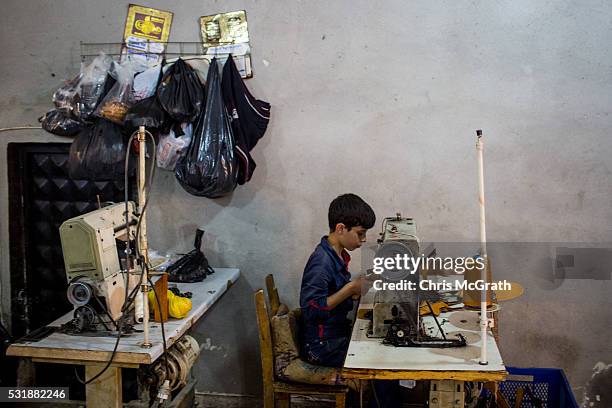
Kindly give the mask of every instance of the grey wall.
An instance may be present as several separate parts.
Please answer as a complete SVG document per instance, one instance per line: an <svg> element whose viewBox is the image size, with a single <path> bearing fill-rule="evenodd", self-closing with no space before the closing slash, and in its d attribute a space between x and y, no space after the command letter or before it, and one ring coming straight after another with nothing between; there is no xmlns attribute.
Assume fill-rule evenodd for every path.
<svg viewBox="0 0 612 408"><path fill-rule="evenodd" d="M268 273L274 273L284 301L296 305L302 268L314 245L326 229L326 212L329 201L342 192L355 192L371 203L380 219L399 210L417 220L421 237L436 241L473 241L478 239L474 129L485 129L488 237L495 241L530 242L612 242L610 108L612 100L612 54L607 45L611 37L612 5L604 1L386 1L157 1L146 2L148 6L174 11L172 41L198 41L198 16L240 9L247 9L255 77L247 82L253 93L274 106L268 133L252 153L258 165L252 181L227 198L210 200L187 195L169 173L159 172L153 195L149 229L152 247L180 252L190 248L195 227L206 229L205 249L214 265L241 267L242 277L195 329L196 337L209 345L198 363L199 390L256 394L260 392L257 337L251 295ZM522 300L505 304L501 316L501 352L509 365L564 367L579 395L597 362L612 363L610 280L564 280L551 285L549 252L522 250L520 257L501 251L493 261L494 274L522 282L528 293ZM78 71L79 42L113 42L121 39L128 1L6 1L0 18L1 48L0 127L36 123L36 118L51 106L50 95L63 79L71 77ZM0 219L3 321L9 316L8 229L6 216ZM11 141L47 141L59 139L35 130L0 133L0 161L5 162L6 144ZM0 168L0 213L7 214L6 166ZM358 268L361 256L357 253L352 264Z"/></svg>

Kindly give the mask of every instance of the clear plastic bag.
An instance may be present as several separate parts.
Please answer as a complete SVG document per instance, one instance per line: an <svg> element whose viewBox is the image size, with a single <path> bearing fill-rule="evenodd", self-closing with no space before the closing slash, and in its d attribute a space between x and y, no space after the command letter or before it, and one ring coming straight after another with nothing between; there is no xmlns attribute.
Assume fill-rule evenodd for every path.
<svg viewBox="0 0 612 408"><path fill-rule="evenodd" d="M71 116L73 119L83 121L87 120L93 112L103 91L107 73L112 63L112 59L101 52L89 65L82 64L81 69L78 75L72 79L67 81L59 88L54 93L52 97L54 105L66 115Z"/></svg>
<svg viewBox="0 0 612 408"><path fill-rule="evenodd" d="M135 102L154 96L161 76L162 63L152 67L142 72L135 76L133 86L133 98Z"/></svg>
<svg viewBox="0 0 612 408"><path fill-rule="evenodd" d="M238 167L237 158L234 152L234 140L227 112L221 94L221 83L217 60L212 59L208 73L207 82L206 106L199 118L193 134L193 139L185 156L178 160L175 172L176 178L184 189L191 194L213 198L220 197L233 191L236 187Z"/></svg>
<svg viewBox="0 0 612 408"><path fill-rule="evenodd" d="M95 115L109 120L115 123L122 125L126 114L133 103L132 92L134 76L133 63L129 61L122 64L114 64L111 74L117 81L113 87L99 104L95 111Z"/></svg>
<svg viewBox="0 0 612 408"><path fill-rule="evenodd" d="M83 121L88 119L94 111L103 92L107 74L112 64L112 58L102 53L101 53L88 65L82 67L79 83L77 87L77 92L75 96L75 105L74 109L76 117Z"/></svg>
<svg viewBox="0 0 612 408"><path fill-rule="evenodd" d="M77 104L78 100L77 96L80 82L83 76L82 70L76 77L71 80L66 81L64 85L55 91L52 97L53 102L57 109L62 110L70 114L77 114L76 110L78 109Z"/></svg>
<svg viewBox="0 0 612 408"><path fill-rule="evenodd" d="M180 125L183 135L176 135L174 128L167 134L160 137L157 149L156 163L160 168L173 171L179 158L184 154L192 139L192 129L193 127L191 123L184 123Z"/></svg>

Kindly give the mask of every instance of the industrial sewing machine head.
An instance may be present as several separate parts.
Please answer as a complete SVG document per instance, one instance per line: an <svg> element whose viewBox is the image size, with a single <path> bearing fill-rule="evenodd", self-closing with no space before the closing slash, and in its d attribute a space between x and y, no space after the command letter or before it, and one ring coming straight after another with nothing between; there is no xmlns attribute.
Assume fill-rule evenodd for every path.
<svg viewBox="0 0 612 408"><path fill-rule="evenodd" d="M421 290L422 268L425 259L435 255L435 249L430 245L424 250L417 235L416 224L412 218L404 218L399 213L394 217L384 218L380 236L374 258L374 272L379 282L374 285L375 290L373 308L371 316L372 322L368 335L372 337L384 338L384 343L399 346L424 347L449 347L464 346L466 342L462 335L457 339L447 339L439 324L442 338L435 338L425 334L420 314L421 301L429 305L439 299L439 295L436 291ZM433 319L437 322L436 316L432 313Z"/></svg>
<svg viewBox="0 0 612 408"><path fill-rule="evenodd" d="M127 257L127 248L133 248L137 219L134 202L127 202L128 224L126 229L126 203L114 204L65 221L60 227L60 237L68 283L67 296L74 308L74 318L72 322L75 331L94 330L99 323L108 330L116 329L114 324L123 314L122 309L126 296L138 283L137 276L121 273L128 270Z"/></svg>
<svg viewBox="0 0 612 408"><path fill-rule="evenodd" d="M396 217L389 217L384 219L380 236L374 258L376 278L382 281L375 293L372 316L372 337L385 337L393 321L404 320L414 328L418 327L418 290L420 275L420 268L415 270L410 259L419 257L419 240L416 234L416 226L413 218L404 218L398 213ZM398 286L407 288L404 290L396 290ZM395 261L385 263L387 259ZM414 290L408 290L409 285ZM408 262L404 263L405 258Z"/></svg>

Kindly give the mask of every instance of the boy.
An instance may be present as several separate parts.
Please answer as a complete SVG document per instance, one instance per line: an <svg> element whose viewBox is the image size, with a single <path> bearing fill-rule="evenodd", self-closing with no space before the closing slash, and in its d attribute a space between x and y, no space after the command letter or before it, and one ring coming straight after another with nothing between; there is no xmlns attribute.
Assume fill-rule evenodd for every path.
<svg viewBox="0 0 612 408"><path fill-rule="evenodd" d="M328 236L323 237L306 264L301 285L300 302L303 318L303 352L310 363L332 367L342 367L348 346L351 333L351 324L346 315L353 309L352 295L361 295L363 289L367 288L368 282L363 276L352 281L347 267L351 256L346 252L359 248L366 238L366 231L374 226L376 217L372 209L364 200L353 194L345 194L338 197L331 202L328 213L328 218L330 231Z"/></svg>

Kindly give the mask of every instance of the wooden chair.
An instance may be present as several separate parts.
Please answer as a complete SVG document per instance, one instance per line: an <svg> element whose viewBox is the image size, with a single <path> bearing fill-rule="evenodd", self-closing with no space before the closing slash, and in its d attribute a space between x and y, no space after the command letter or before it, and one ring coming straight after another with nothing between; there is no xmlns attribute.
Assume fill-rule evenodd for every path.
<svg viewBox="0 0 612 408"><path fill-rule="evenodd" d="M280 306L280 301L278 292L275 285L274 278L272 274L268 274L265 279L271 313L270 316L276 315Z"/></svg>
<svg viewBox="0 0 612 408"><path fill-rule="evenodd" d="M254 295L255 301L260 343L263 378L264 404L264 408L290 408L291 395L326 395L335 397L336 404L336 408L345 408L346 396L349 387L343 386L300 384L281 381L275 378L274 371L274 361L271 325L266 305L264 291L260 289ZM276 298L278 301L278 294L276 291Z"/></svg>

